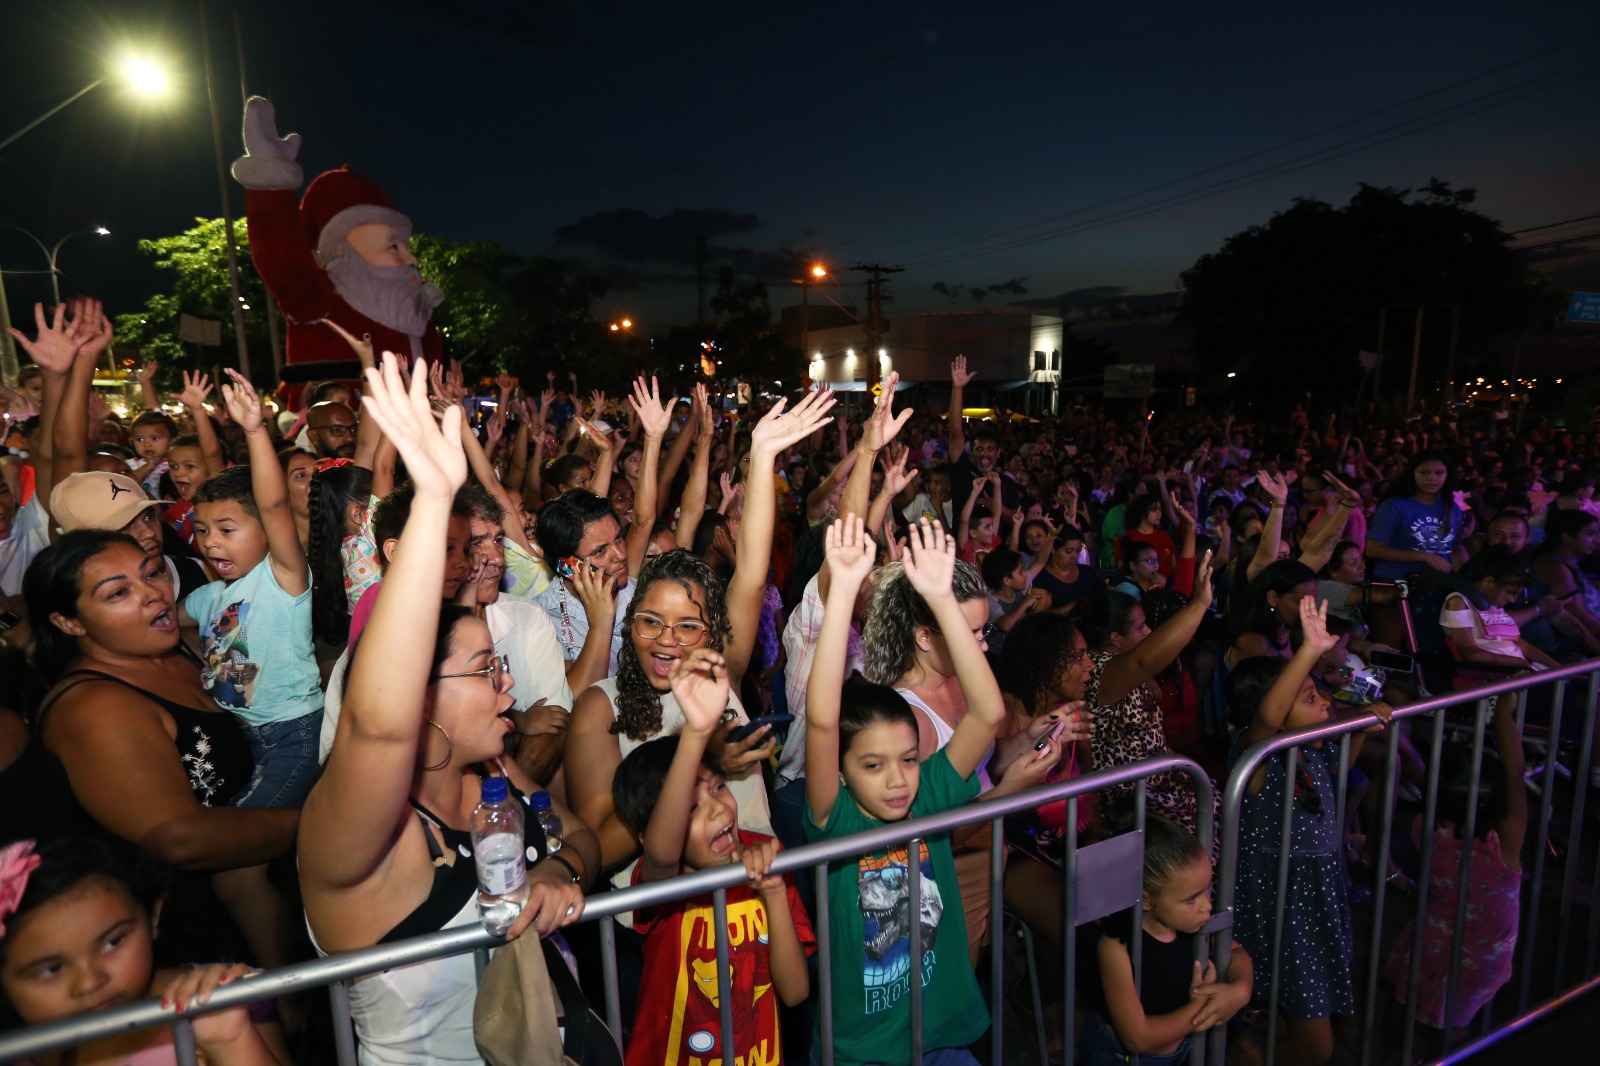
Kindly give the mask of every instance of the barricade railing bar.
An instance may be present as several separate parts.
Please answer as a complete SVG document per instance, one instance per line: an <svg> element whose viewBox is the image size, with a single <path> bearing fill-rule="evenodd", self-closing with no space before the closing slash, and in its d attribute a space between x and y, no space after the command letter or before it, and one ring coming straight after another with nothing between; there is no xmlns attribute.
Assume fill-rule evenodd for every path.
<svg viewBox="0 0 1600 1066"><path fill-rule="evenodd" d="M1199 837L1212 839L1212 782L1201 766L1182 756L1164 755L1098 771L1002 798L982 800L958 808L780 852L772 866L773 875L813 870L818 890L813 923L819 950L820 1061L833 1066L831 957L827 881L828 865L906 843L913 858L926 840L969 825L990 822L992 834L990 873L992 945L990 971L991 1061L1003 1062L1003 911L1005 818L1065 799L1067 805L1065 855L1063 866L1064 994L1070 1002L1076 988L1075 929L1079 922L1138 905L1142 887L1145 782L1154 775L1181 771L1192 780L1197 799ZM356 1060L347 981L386 970L500 946L504 941L473 925L290 965L216 988L207 1004L191 1008L180 1018L153 999L88 1016L80 1016L0 1035L0 1064L155 1026L172 1028L177 1060L185 1066L196 1063L190 1018L329 985L335 1024L336 1053L341 1066L353 1066ZM741 865L734 864L586 897L583 922L711 894L715 911L718 977L721 988L731 988L725 891L748 881ZM1128 862L1128 848L1100 852L1121 870L1097 869L1089 848L1077 849L1078 798L1113 786L1130 784L1136 789L1137 861ZM922 1049L920 921L909 922L912 1062L920 1061ZM607 1023L620 1041L621 1025L614 934L603 921L601 940ZM720 998L722 1048L734 1047L731 996ZM922 865L913 859L907 863L912 915L918 914ZM1087 913L1079 898L1086 872L1096 874ZM1226 925L1215 919L1196 940L1196 958L1203 958L1205 936ZM1135 981L1140 979L1137 936L1132 946ZM1065 1040L1072 1046L1072 1011L1067 1011ZM1125 884L1120 894L1106 885L1120 876ZM1197 1040L1194 1063L1203 1063L1205 1051Z"/></svg>
<svg viewBox="0 0 1600 1066"><path fill-rule="evenodd" d="M1428 699L1396 709L1392 721L1432 719L1419 846L1419 860L1400 1062L1415 1062L1415 1035L1433 853L1433 827L1438 824L1441 755L1448 727L1470 728L1471 765L1467 796L1476 796L1480 785L1488 724L1498 696L1518 695L1517 730L1525 744L1528 692L1548 686L1551 694L1544 766L1537 771L1538 813L1530 809L1531 870L1524 863L1517 949L1517 1013L1496 1025L1488 1004L1480 1012L1476 1036L1452 1051L1460 1036L1449 1027L1458 1005L1477 808L1469 804L1464 825L1444 1001L1444 1022L1436 1063L1459 1062L1545 1016L1579 990L1595 987L1595 955L1600 936L1600 905L1590 899L1587 941L1581 960L1581 977L1568 985L1568 956L1578 884L1600 682L1600 660L1591 660ZM1236 906L1243 805L1251 777L1282 752L1293 766L1302 747L1321 741L1340 744L1336 824L1342 848L1351 736L1378 723L1376 715L1364 712L1266 738L1244 751L1226 779L1221 810L1222 840L1215 911L1232 916ZM1570 686L1585 679L1587 692L1575 756L1569 770L1571 794L1565 829L1566 846L1548 1001L1528 1009L1536 976L1535 955L1560 764L1563 706ZM1384 921L1394 817L1382 818L1373 867L1371 926L1364 987L1357 985L1362 1066L1375 1062L1380 976L1384 966ZM1253 958L1257 999L1266 998L1266 1066L1277 1062L1278 961L1281 957L1289 868L1294 789L1286 784L1281 826L1272 958ZM1386 729L1381 810L1393 813L1398 781L1399 732ZM1228 939L1218 936L1212 946L1220 981L1227 979ZM1226 1033L1219 1029L1208 1034L1208 1051L1216 1062L1223 1061ZM1472 721L1445 721L1451 708L1472 707ZM1600 848L1597 844L1591 892L1600 884Z"/></svg>
<svg viewBox="0 0 1600 1066"><path fill-rule="evenodd" d="M1444 1032L1441 1063L1461 1062L1600 984L1595 973L1600 907L1586 897L1579 879L1600 682L1600 659L1425 700L1396 710L1394 721L1434 719L1421 824L1432 828L1438 816L1439 766L1450 708L1472 707L1473 718L1448 723L1470 731L1473 787L1479 783L1491 708L1500 694L1519 694L1518 726L1522 733L1529 690L1551 687L1548 752L1530 787L1540 794L1524 870L1515 988L1502 989L1499 1000L1516 999L1516 1014L1495 1020L1486 1006L1471 1037ZM1212 781L1196 763L1178 755L1164 755L845 837L781 851L772 873L812 871L817 889L812 918L818 942L820 1062L832 1066L834 1044L828 865L904 844L914 857L924 840L987 821L991 826L990 1060L1004 1063L1004 826L1006 817L1065 800L1062 909L1063 1044L1074 1051L1077 926L1137 905L1141 897L1146 783L1159 773L1184 772L1195 785L1198 837L1212 840ZM196 1062L191 1017L326 986L333 1002L337 1061L354 1066L356 1055L347 981L389 969L493 948L504 942L473 924L394 943L303 962L219 987L208 1004L176 1017L154 1000L0 1035L0 1062L10 1062L152 1026L170 1027L179 1063ZM1340 744L1336 812L1342 842L1351 736L1378 721L1367 712L1272 736L1244 750L1226 781L1221 807L1220 857L1214 915L1194 942L1198 960L1209 947L1220 980L1227 980L1241 843L1240 815L1249 780L1270 759L1322 740ZM707 895L714 901L719 983L731 988L725 892L747 881L742 866L735 864L587 897L583 922ZM1567 689L1586 680L1587 701L1570 776L1565 861L1555 915L1554 964L1545 970L1534 961L1541 906L1557 800L1562 708ZM1356 987L1364 1066L1375 1061L1375 1044L1393 818L1379 823L1367 971ZM1256 999L1267 1003L1266 1063L1277 1062L1278 948L1283 939L1293 791L1287 788L1281 826L1273 957L1254 959ZM1081 798L1114 786L1134 786L1135 832L1080 848L1077 826ZM1432 830L1422 833L1401 1061L1413 1062L1418 982L1432 857ZM1453 1017L1462 965L1471 854L1464 847L1446 992L1446 1019ZM614 930L601 920L601 961L606 1021L620 1041L622 1026ZM922 1055L921 924L909 923L912 1062ZM1388 729L1384 751L1383 810L1393 811L1398 782L1399 731ZM1195 1041L1191 1063L1226 1062L1227 1031L1221 1026ZM721 1047L733 1047L731 996L720 1000ZM913 915L923 891L920 861L907 861ZM1572 943L1579 905L1589 907L1585 945ZM1138 936L1129 944L1136 985L1142 978ZM1528 1007L1548 972L1549 997ZM1600 886L1599 843L1588 889ZM1462 829L1469 842L1477 826L1471 813Z"/></svg>

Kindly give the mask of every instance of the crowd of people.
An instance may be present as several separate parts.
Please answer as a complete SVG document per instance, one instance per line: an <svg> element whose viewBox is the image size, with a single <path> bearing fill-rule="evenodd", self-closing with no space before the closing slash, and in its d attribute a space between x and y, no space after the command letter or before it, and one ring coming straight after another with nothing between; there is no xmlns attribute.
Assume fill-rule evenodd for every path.
<svg viewBox="0 0 1600 1066"><path fill-rule="evenodd" d="M1350 410L1313 417L1310 399L1246 419L1190 407L1125 423L1079 398L1053 416L968 422L962 413L973 375L961 357L950 366L948 411L903 407L891 373L878 398L848 410L826 389L742 408L697 386L683 399L642 375L621 402L566 379L467 381L455 365L402 362L339 330L367 373L270 404L239 373L189 373L164 403L146 366L139 413L120 418L94 393L94 367L113 337L101 305L81 299L13 333L31 360L5 401L9 450L0 467L0 988L5 1025L36 1024L158 996L177 1013L260 968L479 922L471 820L489 777L528 807L529 893L507 937L540 938L569 1024L597 994L596 942L577 927L587 894L734 863L749 879L726 898L733 987L719 987L711 897L690 898L618 918L627 1063L805 1060L819 1022L816 908L827 902L836 1062L905 1062L913 974L922 980L924 1062L963 1064L992 1021L974 970L1009 910L1061 953L1065 803L1044 806L994 839L987 823L831 866L826 888L769 872L777 852L1175 751L1222 778L1250 744L1341 714L1376 714L1383 742L1311 745L1264 762L1247 784L1229 968L1197 967L1191 944L1210 916L1216 846L1185 773L1147 780L1143 905L1080 932L1088 964L1076 1003L1052 997L1051 1033L1076 1012L1080 1062L1178 1062L1213 1027L1242 1029L1274 971L1287 1061L1321 1063L1336 1054L1335 1017L1354 1013L1352 916L1372 884L1412 892L1412 839L1435 838L1425 953L1448 957L1462 850L1473 856L1460 990L1446 1018L1445 965L1422 966L1418 1018L1437 1033L1467 1026L1511 976L1527 814L1519 724L1501 699L1482 767L1447 743L1435 825L1420 824L1425 720L1389 723L1391 708L1435 691L1600 655L1596 444L1587 434ZM475 962L460 955L355 979L349 995L364 1063L480 1062ZM195 1039L214 1063L286 1063L317 1025L303 1002L201 1016ZM1100 791L1076 807L1081 843L1133 828L1132 784ZM164 1061L171 1034L152 1029L81 1048L75 1061ZM1382 961L1396 998L1407 997L1412 932ZM1559 728L1575 736L1595 711L1571 685ZM1277 866L1287 800L1293 856L1282 901ZM734 997L734 1048L722 1048L721 997ZM552 840L531 812L547 800L564 829ZM993 849L1005 861L1004 900L989 898ZM1527 720L1549 721L1557 708L1536 693ZM923 884L916 914L906 893L913 863ZM1272 957L1279 908L1292 932Z"/></svg>

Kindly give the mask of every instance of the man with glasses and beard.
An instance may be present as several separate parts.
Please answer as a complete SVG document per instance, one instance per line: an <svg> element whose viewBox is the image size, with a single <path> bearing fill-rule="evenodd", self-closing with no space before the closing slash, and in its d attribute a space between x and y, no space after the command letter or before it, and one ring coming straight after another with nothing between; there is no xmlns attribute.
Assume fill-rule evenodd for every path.
<svg viewBox="0 0 1600 1066"><path fill-rule="evenodd" d="M319 459L344 458L354 458L356 451L357 422L355 414L346 404L335 401L325 401L311 406L307 419L307 441Z"/></svg>

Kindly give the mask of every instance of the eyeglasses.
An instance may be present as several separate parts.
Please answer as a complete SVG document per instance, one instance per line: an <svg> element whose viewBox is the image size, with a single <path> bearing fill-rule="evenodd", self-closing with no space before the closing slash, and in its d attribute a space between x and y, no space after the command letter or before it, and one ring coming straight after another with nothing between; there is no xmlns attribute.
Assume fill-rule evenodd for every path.
<svg viewBox="0 0 1600 1066"><path fill-rule="evenodd" d="M353 424L330 423L324 425L308 427L309 429L320 432L336 439L355 435L357 427Z"/></svg>
<svg viewBox="0 0 1600 1066"><path fill-rule="evenodd" d="M508 660L503 656L496 655L490 659L489 664L482 669L437 675L436 680L452 678L483 676L491 679L497 688L503 687L510 679L510 672Z"/></svg>
<svg viewBox="0 0 1600 1066"><path fill-rule="evenodd" d="M697 621L684 621L669 625L664 620L645 614L637 614L634 620L634 630L639 637L647 641L657 641L669 628L672 632L674 641L678 646L687 647L696 646L704 640L709 632L709 626Z"/></svg>

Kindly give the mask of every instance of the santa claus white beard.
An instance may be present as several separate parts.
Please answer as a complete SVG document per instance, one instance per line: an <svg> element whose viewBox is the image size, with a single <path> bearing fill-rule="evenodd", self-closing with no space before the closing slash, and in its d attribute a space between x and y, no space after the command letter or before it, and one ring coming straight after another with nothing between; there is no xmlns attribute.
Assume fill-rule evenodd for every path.
<svg viewBox="0 0 1600 1066"><path fill-rule="evenodd" d="M413 337L422 336L430 320L432 310L444 300L444 294L439 287L421 280L419 271L413 266L375 267L355 252L334 257L325 266L338 294L356 311L381 324Z"/></svg>

